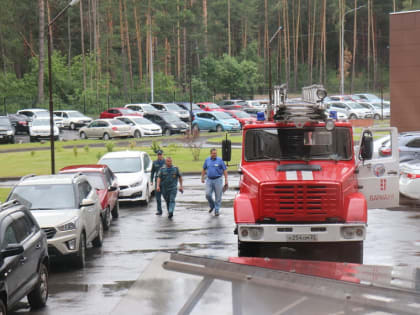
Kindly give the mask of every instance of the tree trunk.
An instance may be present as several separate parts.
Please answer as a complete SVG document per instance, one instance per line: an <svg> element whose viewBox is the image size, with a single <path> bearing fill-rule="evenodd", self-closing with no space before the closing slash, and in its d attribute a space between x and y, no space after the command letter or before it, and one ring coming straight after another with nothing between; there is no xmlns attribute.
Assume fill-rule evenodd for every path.
<svg viewBox="0 0 420 315"><path fill-rule="evenodd" d="M314 55L314 46L315 40L316 20L316 14L317 4L317 0L312 0L314 1L313 6L313 14L312 21L313 25L311 27L312 34L311 35L310 57L310 84L314 83L313 82L313 75Z"/></svg>
<svg viewBox="0 0 420 315"><path fill-rule="evenodd" d="M207 4L207 0L203 0L202 6L203 4L203 15L204 33L204 42L205 54L207 57L208 51L208 19ZM246 30L245 33L246 35Z"/></svg>
<svg viewBox="0 0 420 315"><path fill-rule="evenodd" d="M83 6L83 1L80 1L80 14L81 34L81 48L82 58L83 78L83 91L85 91L87 86L86 73L86 69L85 52L84 33L84 25Z"/></svg>
<svg viewBox="0 0 420 315"><path fill-rule="evenodd" d="M49 0L47 0L47 17L48 25L51 21L51 14L50 9L51 11L50 4ZM54 48L53 41L54 43L53 36L54 38L53 33L51 30L51 47L52 51ZM52 26L51 29L52 31Z"/></svg>
<svg viewBox="0 0 420 315"><path fill-rule="evenodd" d="M373 12L373 0L371 3L371 21L372 41L372 46L373 66L373 86L376 91L377 88L377 65L378 67L377 58L377 48L376 33L375 22Z"/></svg>
<svg viewBox="0 0 420 315"><path fill-rule="evenodd" d="M370 67L371 45L371 16L370 12L371 8L371 2L372 1L368 0L368 26L367 49L367 74L368 84L368 88L370 88L371 84L371 72Z"/></svg>
<svg viewBox="0 0 420 315"><path fill-rule="evenodd" d="M133 72L132 65L131 48L129 34L128 22L127 13L127 9L126 0L124 0L123 5L124 14L124 18L125 28L124 26L126 44L127 50L128 65L129 69L130 79L130 89L134 88L133 87Z"/></svg>
<svg viewBox="0 0 420 315"><path fill-rule="evenodd" d="M142 62L143 58L142 53L141 31L140 25L137 13L137 9L136 0L133 0L134 11L134 15L136 30L137 47L138 51L138 64L139 78L139 82L140 86L143 79L143 67Z"/></svg>
<svg viewBox="0 0 420 315"><path fill-rule="evenodd" d="M356 11L357 5L358 5L357 0L354 0L354 9L355 7L354 15L354 19L353 38L353 45L352 64L352 69L351 88L351 94L355 93L354 92L354 88L355 70L356 57L357 45L357 9Z"/></svg>
<svg viewBox="0 0 420 315"><path fill-rule="evenodd" d="M70 75L71 73L71 47L72 49L71 40L71 26L70 15L67 15L67 21L68 39L68 69Z"/></svg>
<svg viewBox="0 0 420 315"><path fill-rule="evenodd" d="M301 1L299 0L298 1L297 15L296 22L295 30L294 47L294 86L295 90L297 88L298 68L298 63L299 35L300 19L301 5Z"/></svg>
<svg viewBox="0 0 420 315"><path fill-rule="evenodd" d="M282 45L281 47L282 40L282 36L281 38L282 32L280 32L278 36L277 47L277 81L280 82L281 82L282 76ZM280 8L279 6L278 15L278 27L281 26L281 13Z"/></svg>
<svg viewBox="0 0 420 315"><path fill-rule="evenodd" d="M230 12L231 6L231 1L229 0L227 0L228 8L228 55L231 56L231 10Z"/></svg>
<svg viewBox="0 0 420 315"><path fill-rule="evenodd" d="M269 64L268 58L270 58L268 51L270 49L269 47L268 28L268 4L267 0L264 0L264 46L263 44L264 52L264 69L267 69L267 64ZM267 74L268 76L268 72L271 72L271 69L268 69Z"/></svg>
<svg viewBox="0 0 420 315"><path fill-rule="evenodd" d="M180 11L179 0L177 0L177 72L176 70L178 80L180 80L181 76L181 44L180 25Z"/></svg>
<svg viewBox="0 0 420 315"><path fill-rule="evenodd" d="M44 103L44 64L45 46L44 42L45 36L45 5L44 0L38 0L39 12L39 61L38 84L38 103ZM5 62L4 45L2 38L1 38L2 53L4 68L4 72L6 72Z"/></svg>
<svg viewBox="0 0 420 315"><path fill-rule="evenodd" d="M123 87L124 95L127 96L127 88L126 67L126 57L125 45L124 28L123 11L123 7L122 0L119 0L119 10L120 28L120 32L121 52L122 69L123 79Z"/></svg>

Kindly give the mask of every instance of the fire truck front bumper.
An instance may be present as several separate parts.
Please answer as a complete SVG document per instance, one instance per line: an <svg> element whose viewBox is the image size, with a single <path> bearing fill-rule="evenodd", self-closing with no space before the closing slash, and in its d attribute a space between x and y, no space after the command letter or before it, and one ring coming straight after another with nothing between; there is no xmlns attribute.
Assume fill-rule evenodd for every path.
<svg viewBox="0 0 420 315"><path fill-rule="evenodd" d="M239 241L246 242L277 242L281 243L312 242L332 242L363 241L366 236L366 229L367 225L364 223L353 223L351 224L308 224L296 225L258 224L238 224L238 235Z"/></svg>

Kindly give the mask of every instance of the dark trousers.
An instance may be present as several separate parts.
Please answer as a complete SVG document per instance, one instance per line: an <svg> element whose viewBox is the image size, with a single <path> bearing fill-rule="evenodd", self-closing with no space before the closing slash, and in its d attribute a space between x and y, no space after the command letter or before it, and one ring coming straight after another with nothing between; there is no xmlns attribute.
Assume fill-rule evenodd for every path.
<svg viewBox="0 0 420 315"><path fill-rule="evenodd" d="M174 189L166 189L162 190L162 195L166 203L168 211L168 213L173 213L175 208L175 201L177 193L177 189L176 188Z"/></svg>

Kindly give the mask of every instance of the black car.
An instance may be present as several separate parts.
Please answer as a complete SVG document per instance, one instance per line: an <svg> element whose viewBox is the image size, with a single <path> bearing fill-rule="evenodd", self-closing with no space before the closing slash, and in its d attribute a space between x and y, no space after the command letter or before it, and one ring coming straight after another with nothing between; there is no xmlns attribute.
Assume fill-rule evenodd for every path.
<svg viewBox="0 0 420 315"><path fill-rule="evenodd" d="M22 132L23 133L29 134L29 124L30 120L27 116L19 114L8 114L8 116L12 125L15 129L15 132L18 133Z"/></svg>
<svg viewBox="0 0 420 315"><path fill-rule="evenodd" d="M11 123L9 118L6 116L0 116L0 142L5 143L15 143L15 130Z"/></svg>
<svg viewBox="0 0 420 315"><path fill-rule="evenodd" d="M12 309L14 305L26 296L32 309L37 309L45 306L48 298L48 276L49 262L47 240L45 235L28 209L14 200L0 205L0 228L1 246L0 253L1 257L0 262L0 314L7 314L8 310Z"/></svg>
<svg viewBox="0 0 420 315"><path fill-rule="evenodd" d="M173 134L180 133L187 133L189 126L174 114L167 112L157 112L155 113L146 113L142 116L145 118L160 126L164 135L169 136Z"/></svg>

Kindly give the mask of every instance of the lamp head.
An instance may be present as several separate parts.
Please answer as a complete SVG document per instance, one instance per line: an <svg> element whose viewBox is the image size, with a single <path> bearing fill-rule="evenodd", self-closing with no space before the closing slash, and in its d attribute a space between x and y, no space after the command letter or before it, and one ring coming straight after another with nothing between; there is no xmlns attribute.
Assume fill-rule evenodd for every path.
<svg viewBox="0 0 420 315"><path fill-rule="evenodd" d="M77 5L80 1L81 0L71 0L71 3L70 1L69 6L73 6Z"/></svg>

